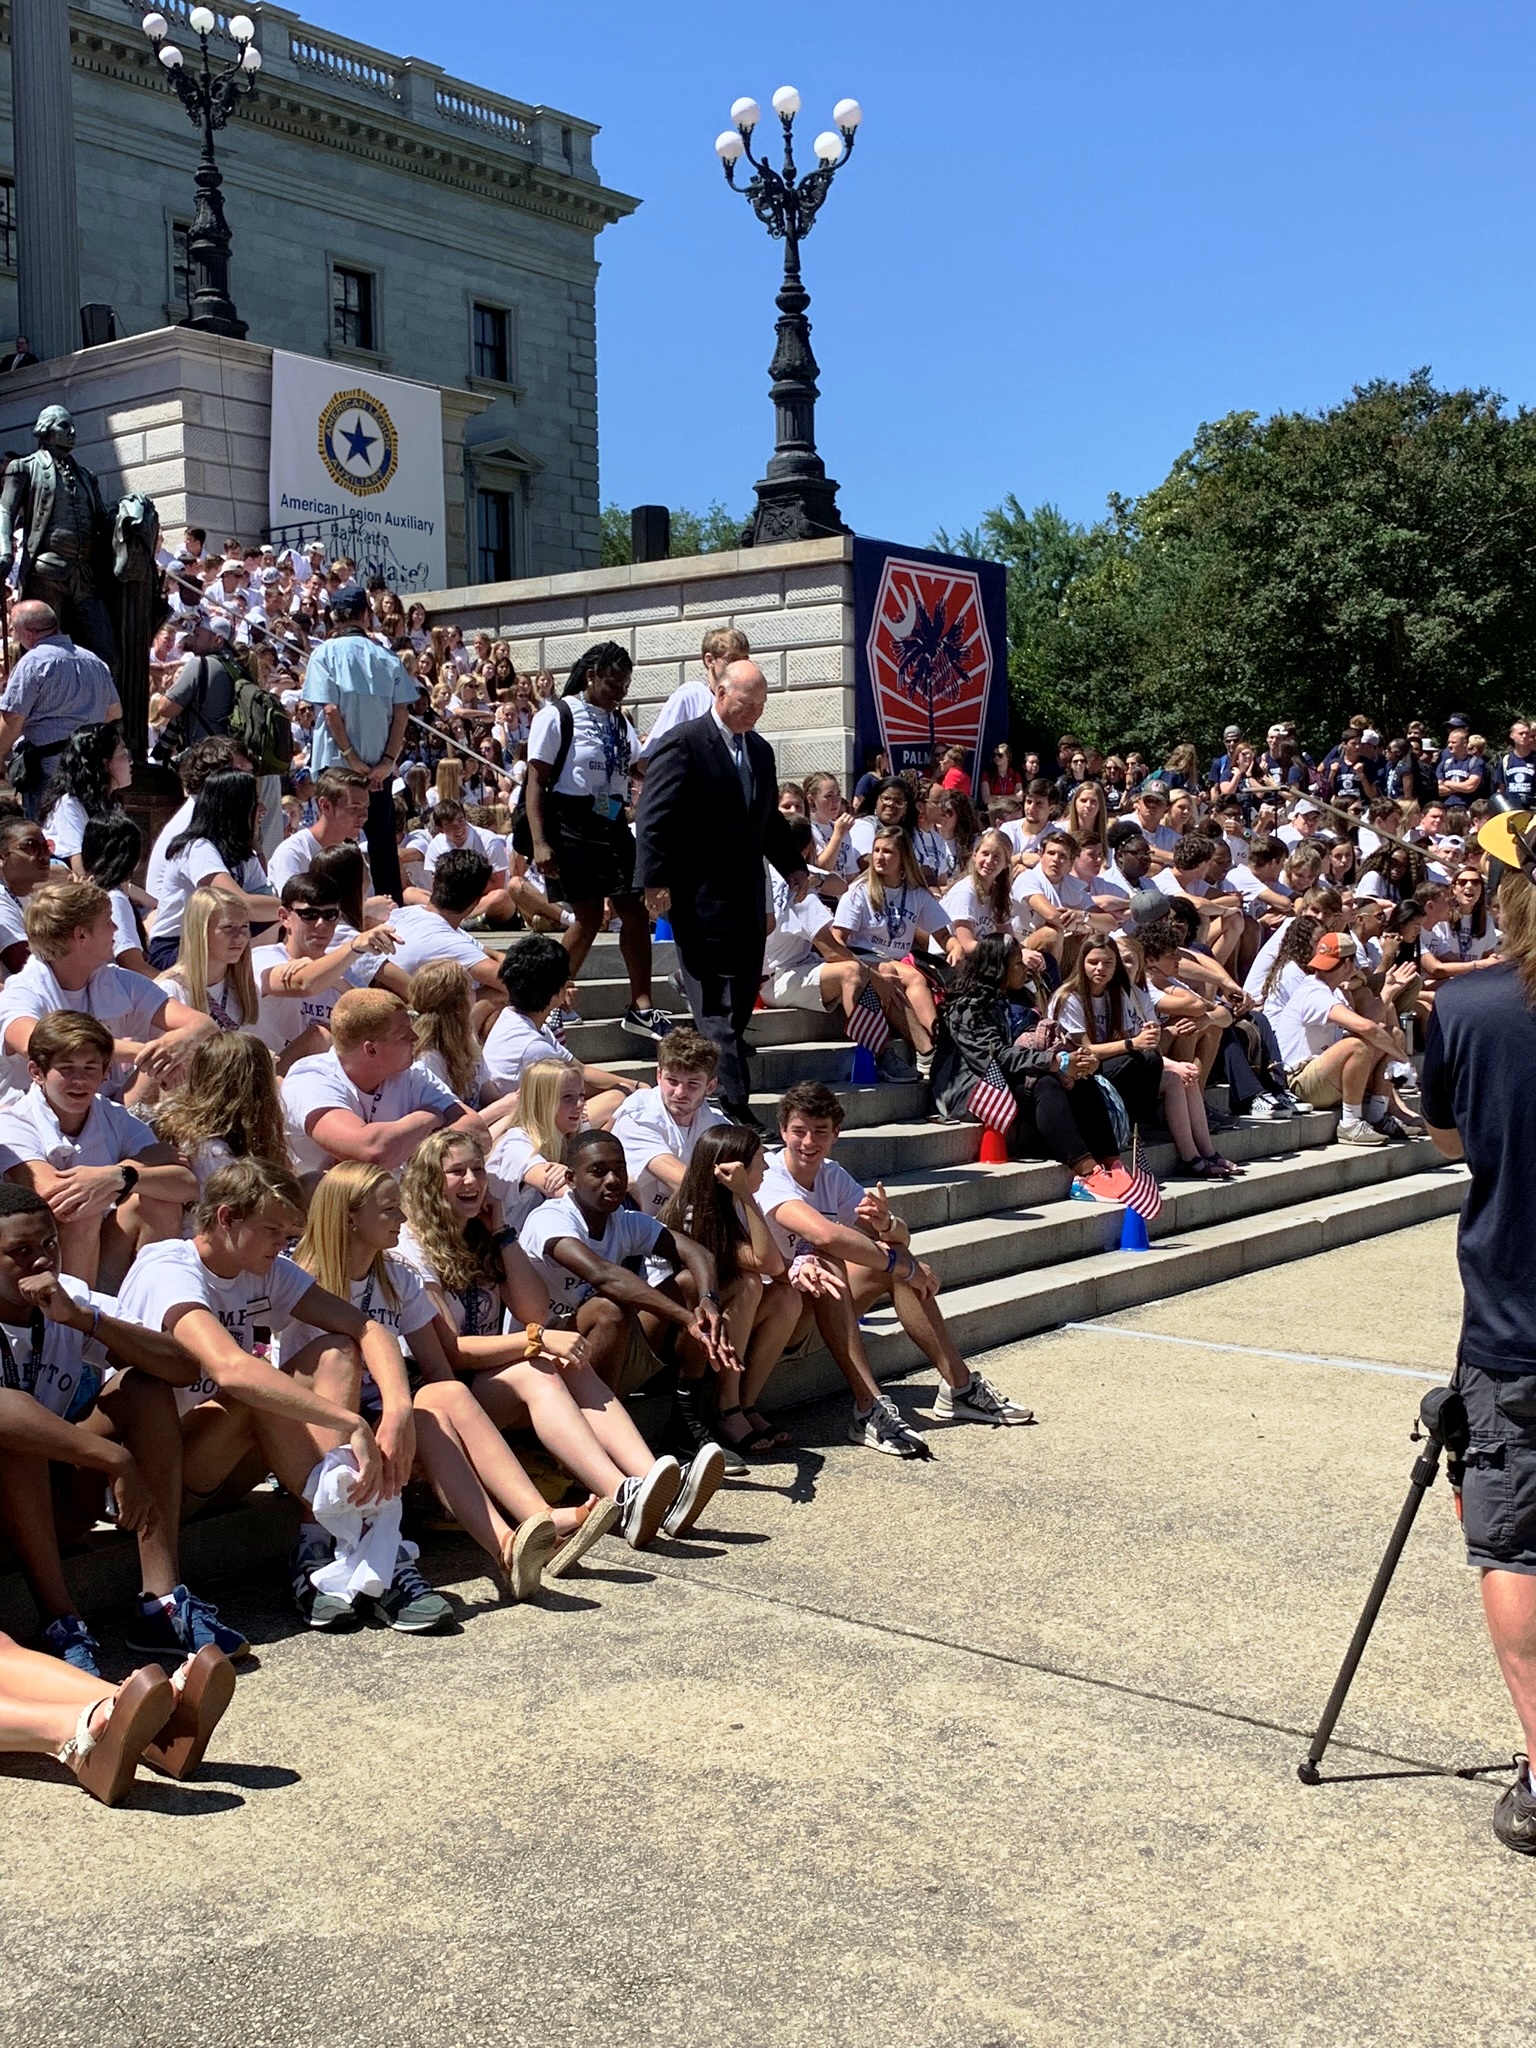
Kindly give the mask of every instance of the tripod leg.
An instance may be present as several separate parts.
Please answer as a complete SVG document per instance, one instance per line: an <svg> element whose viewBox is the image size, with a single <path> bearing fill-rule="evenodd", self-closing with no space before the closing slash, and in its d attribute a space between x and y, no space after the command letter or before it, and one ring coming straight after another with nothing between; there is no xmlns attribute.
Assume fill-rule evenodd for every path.
<svg viewBox="0 0 1536 2048"><path fill-rule="evenodd" d="M1442 1436L1433 1429L1412 1470L1409 1490L1310 1745L1306 1759L1297 1768L1302 1783L1313 1786L1321 1782L1318 1766L1327 1746L1424 1497L1436 1475L1443 1446Z"/></svg>

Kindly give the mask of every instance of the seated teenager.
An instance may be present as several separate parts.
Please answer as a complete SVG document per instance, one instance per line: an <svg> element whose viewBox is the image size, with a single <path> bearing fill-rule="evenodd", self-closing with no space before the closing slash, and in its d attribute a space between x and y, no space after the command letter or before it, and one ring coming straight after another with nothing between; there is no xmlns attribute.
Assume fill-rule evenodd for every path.
<svg viewBox="0 0 1536 2048"><path fill-rule="evenodd" d="M126 1507L138 1542L142 1590L126 1632L129 1648L146 1655L173 1654L179 1662L211 1642L231 1657L244 1653L245 1640L180 1581L178 1534L181 1492L177 1403L196 1377L196 1363L172 1336L142 1324L133 1308L58 1272L58 1235L47 1205L31 1189L0 1183L0 1352L4 1384L85 1436L112 1443L119 1453L90 1457L82 1443L61 1455L47 1440L36 1450L0 1450L0 1532L23 1572L44 1622L43 1636L55 1653L84 1672L98 1676L99 1646L74 1609L59 1551L89 1530L102 1510L102 1467Z"/></svg>
<svg viewBox="0 0 1536 2048"><path fill-rule="evenodd" d="M1059 960L1067 957L1066 941L1094 931L1105 932L1121 921L1118 911L1097 911L1091 890L1070 872L1080 849L1078 841L1059 827L1042 837L1035 866L1021 877L1020 892L1023 898L1023 913L1016 913L1015 930L1024 933L1033 949L1053 951Z"/></svg>
<svg viewBox="0 0 1536 2048"><path fill-rule="evenodd" d="M141 1246L180 1234L182 1207L196 1197L196 1180L148 1124L100 1093L113 1057L114 1040L103 1024L77 1012L57 1012L38 1021L31 1035L28 1063L33 1081L26 1094L0 1105L0 1154L15 1161L6 1168L6 1179L34 1190L47 1202L58 1228L63 1271L112 1294Z"/></svg>
<svg viewBox="0 0 1536 2048"><path fill-rule="evenodd" d="M640 1389L672 1358L685 1378L736 1364L721 1315L714 1261L700 1246L651 1217L623 1206L628 1177L623 1148L611 1133L587 1129L568 1142L566 1164L571 1177L568 1193L541 1204L525 1222L518 1240L550 1292L552 1319L587 1336L594 1371L621 1399ZM674 1504L662 1526L665 1534L681 1534L716 1490L727 1465L720 1445L705 1437L693 1456ZM658 1264L671 1268L674 1277L653 1284L628 1265L643 1260L645 1273L655 1276Z"/></svg>
<svg viewBox="0 0 1536 2048"><path fill-rule="evenodd" d="M726 1456L766 1455L792 1441L788 1433L776 1430L757 1409L762 1392L800 1321L804 1298L788 1283L786 1262L757 1203L767 1165L763 1141L758 1131L721 1121L699 1134L681 1179L658 1217L669 1229L684 1233L714 1258L723 1317L735 1365L722 1365L716 1377L716 1419ZM698 1383L679 1381L678 1402L693 1404L693 1421L702 1428L703 1418L697 1408Z"/></svg>
<svg viewBox="0 0 1536 2048"><path fill-rule="evenodd" d="M923 882L909 839L901 829L880 825L870 841L867 872L849 887L833 917L833 933L857 956L873 962L876 977L900 990L904 1014L901 1034L917 1053L920 1070L931 1060L936 1006L926 977L906 956L926 949L933 935L946 935L955 960L962 957L947 914Z"/></svg>
<svg viewBox="0 0 1536 2048"><path fill-rule="evenodd" d="M539 1202L567 1192L570 1174L564 1163L566 1143L583 1127L585 1112L584 1089L580 1069L570 1062L541 1059L524 1068L512 1121L499 1135L485 1162L491 1195L500 1203L504 1227L517 1232Z"/></svg>
<svg viewBox="0 0 1536 2048"><path fill-rule="evenodd" d="M135 819L120 810L88 820L85 826L80 861L82 876L107 891L112 905L115 933L114 962L128 971L153 977L153 971L145 951L140 911L154 908L148 896L132 881L142 857L143 836Z"/></svg>
<svg viewBox="0 0 1536 2048"><path fill-rule="evenodd" d="M474 984L459 961L447 957L416 969L409 983L408 998L414 1021L416 1059L468 1104L481 1111L494 1137L500 1137L516 1108L517 1095L497 1096L474 1027Z"/></svg>
<svg viewBox="0 0 1536 2048"><path fill-rule="evenodd" d="M317 1174L340 1159L349 1158L395 1170L402 1167L423 1138L444 1127L464 1128L488 1144L490 1134L482 1120L426 1068L415 1064L414 1032L407 1004L387 991L357 988L339 996L331 1014L332 1050L295 1062L281 1084L290 1151L300 1175Z"/></svg>
<svg viewBox="0 0 1536 2048"><path fill-rule="evenodd" d="M1450 885L1452 908L1450 915L1427 930L1420 956L1425 983L1431 991L1447 980L1502 964L1498 933L1488 906L1486 884L1478 868L1463 865L1455 872Z"/></svg>
<svg viewBox="0 0 1536 2048"><path fill-rule="evenodd" d="M241 905L224 891L199 888L185 902L178 954L172 966L157 977L157 985L190 1008L210 1016L220 1032L256 1028L259 1008L251 959L250 924Z"/></svg>
<svg viewBox="0 0 1536 2048"><path fill-rule="evenodd" d="M32 891L50 878L51 854L40 825L24 816L14 813L0 818L0 965L8 976L17 973L26 963L31 953L25 930L25 907Z"/></svg>
<svg viewBox="0 0 1536 2048"><path fill-rule="evenodd" d="M1052 1157L1067 1167L1090 1195L1120 1202L1132 1186L1122 1163L1104 1094L1095 1083L1099 1061L1083 1047L1069 1048L1046 1020L1046 1000L1012 935L1002 931L980 940L953 986L940 1017L933 1078L936 1108L951 1118L965 1114L970 1093L995 1067L1003 1076L1018 1108L1005 1141L1011 1158ZM1024 1001L1022 1018L1015 1006Z"/></svg>
<svg viewBox="0 0 1536 2048"><path fill-rule="evenodd" d="M898 984L875 975L869 963L858 960L833 930L832 914L818 895L807 895L797 903L786 880L769 868L769 929L765 944L760 1001L768 1008L795 1007L821 1014L836 1007L850 1020L863 991L873 989L893 1036L880 1053L879 1070L884 1079L900 1082L919 1078L906 1063L898 1040L911 1037L906 1001ZM790 822L791 837L802 856L810 857L812 831L808 821L800 817Z"/></svg>
<svg viewBox="0 0 1536 2048"><path fill-rule="evenodd" d="M168 1469L170 1506L163 1518L173 1540L184 1495L194 1513L225 1492L242 1491L269 1471L300 1501L327 1452L345 1447L357 1469L350 1498L358 1508L399 1497L415 1459L414 1425L409 1405L382 1418L377 1435L360 1413L328 1398L315 1384L330 1371L350 1371L356 1354L381 1387L403 1372L398 1347L384 1328L320 1286L280 1250L303 1225L307 1198L292 1176L249 1158L218 1170L207 1183L189 1240L151 1246L135 1261L119 1300L119 1313L149 1331L173 1336L193 1357L195 1380L176 1392L182 1422L162 1456ZM402 1545L390 1586L373 1604L390 1626L411 1633L444 1626L452 1617L449 1603L427 1586ZM320 1333L277 1369L254 1352L258 1326L279 1336L296 1319ZM317 1524L300 1531L304 1573L329 1561L331 1543ZM319 1625L335 1626L354 1603L310 1585Z"/></svg>
<svg viewBox="0 0 1536 2048"><path fill-rule="evenodd" d="M505 843L500 848L502 856L499 871L492 857L496 849L494 837L470 822L464 803L450 799L439 803L432 813L433 833L426 848L423 863L425 874L423 890L406 892L407 904L426 902L439 863L453 852L471 851L486 863L486 879L471 910L479 910L482 915L511 915L516 906L507 894L508 880ZM482 901L491 908L481 910Z"/></svg>
<svg viewBox="0 0 1536 2048"><path fill-rule="evenodd" d="M1165 1027L1184 1022L1202 1073L1228 1086L1233 1115L1280 1122L1303 1112L1303 1106L1288 1091L1283 1056L1268 1019L1239 988L1219 992L1187 967L1188 961L1207 963L1208 956L1190 952L1188 934L1172 916L1145 924L1136 934L1142 953L1148 987Z"/></svg>
<svg viewBox="0 0 1536 2048"><path fill-rule="evenodd" d="M0 1633L0 1753L50 1755L71 1772L78 1784L105 1805L116 1806L129 1794L140 1762L176 1779L188 1778L202 1761L212 1735L234 1692L234 1673L227 1659L211 1645L182 1664L170 1680L155 1661L138 1668L117 1686L104 1690L101 1679L28 1649ZM4 1423L0 1420L0 1445L6 1441Z"/></svg>
<svg viewBox="0 0 1536 2048"><path fill-rule="evenodd" d="M1160 991L1147 986L1145 963L1136 941L1126 940L1122 951L1137 997L1150 1006L1161 1027L1160 1048L1162 1059L1160 1098L1164 1120L1174 1141L1177 1157L1174 1176L1220 1182L1241 1178L1247 1169L1215 1151L1203 1091L1203 1072L1199 1054L1208 1033L1213 1050L1217 1039L1210 1006L1197 992L1187 989Z"/></svg>
<svg viewBox="0 0 1536 2048"><path fill-rule="evenodd" d="M1095 938L1085 944L1074 966L1051 1001L1050 1014L1068 1044L1084 1048L1098 1060L1098 1072L1116 1088L1133 1128L1146 1130L1156 1125L1162 1084L1161 1027L1150 999L1132 983L1118 947L1108 938Z"/></svg>
<svg viewBox="0 0 1536 2048"><path fill-rule="evenodd" d="M397 963L408 977L426 966L446 960L459 963L475 987L475 1027L482 1037L506 1003L506 993L498 974L498 965L461 926L484 894L490 870L485 860L471 848L448 852L435 868L429 900L412 902L392 913L390 923L399 941Z"/></svg>
<svg viewBox="0 0 1536 2048"><path fill-rule="evenodd" d="M1342 999L1341 990L1359 971L1354 942L1347 934L1326 931L1316 917L1298 916L1287 930L1263 985L1262 1000L1286 1061L1289 1090L1313 1108L1343 1107L1337 1142L1372 1147L1408 1134L1392 1114L1386 1074L1401 1050L1382 1025L1361 1014Z"/></svg>
<svg viewBox="0 0 1536 2048"><path fill-rule="evenodd" d="M166 847L156 907L149 929L148 955L157 972L170 967L177 958L185 906L196 889L219 887L235 898L253 924L274 924L277 909L258 850L258 784L255 775L234 771L211 775L197 795L189 823Z"/></svg>
<svg viewBox="0 0 1536 2048"><path fill-rule="evenodd" d="M682 1501L683 1475L675 1458L653 1456L622 1402L594 1370L592 1332L601 1318L553 1318L548 1285L501 1217L478 1142L449 1132L426 1140L407 1169L402 1191L409 1228L402 1253L425 1281L438 1312L433 1332L452 1371L470 1375L476 1399L498 1429L533 1429L541 1442L594 1496L616 1501L620 1534L636 1549L649 1544ZM703 1505L706 1463L693 1488L693 1514ZM502 1329L509 1312L515 1326Z"/></svg>
<svg viewBox="0 0 1536 2048"><path fill-rule="evenodd" d="M255 948L250 958L260 1007L255 1029L275 1058L279 1074L285 1074L296 1060L330 1049L329 1016L339 994L347 988L378 986L404 997L409 982L392 959L396 942L390 926L371 926L361 931L350 927L342 937L340 903L310 868L284 883L278 911L280 940Z"/></svg>
<svg viewBox="0 0 1536 2048"><path fill-rule="evenodd" d="M516 1091L524 1066L538 1059L575 1059L547 1027L551 1012L557 1008L570 976L570 957L564 946L549 936L531 935L512 942L503 957L498 973L509 1000L492 1025L485 1043L485 1057L493 1088L502 1096ZM639 1084L595 1066L578 1063L583 1073L589 1121L595 1126L607 1126L625 1097L637 1091Z"/></svg>
<svg viewBox="0 0 1536 2048"><path fill-rule="evenodd" d="M192 1171L199 1199L213 1173L241 1159L256 1158L286 1174L292 1172L282 1103L269 1050L252 1033L234 1032L203 1041L193 1056L185 1080L152 1112L155 1129Z"/></svg>
<svg viewBox="0 0 1536 2048"><path fill-rule="evenodd" d="M837 1095L822 1083L804 1082L789 1089L777 1105L782 1150L770 1156L757 1201L786 1262L792 1283L808 1296L790 1343L800 1341L814 1322L850 1388L856 1405L848 1440L861 1446L906 1459L931 1455L920 1434L908 1425L872 1377L858 1324L888 1293L903 1329L941 1377L934 1414L944 1420L982 1420L994 1424L1028 1423L1033 1413L1007 1400L961 1358L937 1305L938 1280L910 1251L910 1231L891 1211L882 1188L867 1192L830 1156L843 1120Z"/></svg>
<svg viewBox="0 0 1536 2048"><path fill-rule="evenodd" d="M631 1198L645 1215L658 1216L679 1188L696 1143L705 1131L728 1120L707 1101L718 1073L719 1055L717 1045L689 1027L677 1027L657 1045L657 1083L626 1098L610 1127L625 1152Z"/></svg>
<svg viewBox="0 0 1536 2048"><path fill-rule="evenodd" d="M417 1466L451 1514L485 1551L514 1600L532 1598L557 1551L565 1545L564 1565L575 1562L617 1519L616 1505L591 1498L584 1505L547 1510L542 1496L466 1383L457 1377L435 1325L440 1309L419 1273L396 1254L404 1219L400 1188L385 1169L346 1161L327 1172L314 1192L303 1237L294 1254L295 1262L390 1333L410 1360L397 1382L382 1389L356 1355L345 1383L333 1376L323 1391L346 1406L358 1409L377 1429L387 1404L408 1401L414 1410ZM302 1350L318 1333L295 1322L279 1341L278 1361ZM576 1338L571 1355L579 1363L584 1343Z"/></svg>
<svg viewBox="0 0 1536 2048"><path fill-rule="evenodd" d="M196 1045L217 1029L212 1019L171 996L152 981L113 965L115 938L111 904L106 892L89 882L46 883L32 892L25 917L32 958L0 988L0 1084L19 1093L31 1083L26 1064L31 1034L39 1017L64 1009L93 1015L113 1033L116 1054L105 1092L120 1099L137 1069L156 1083L168 1083L183 1071Z"/></svg>
<svg viewBox="0 0 1536 2048"><path fill-rule="evenodd" d="M942 896L942 906L950 917L962 955L971 956L981 938L1009 930L1026 905L1025 884L1012 876L1010 843L1005 833L995 829L981 833L963 871Z"/></svg>

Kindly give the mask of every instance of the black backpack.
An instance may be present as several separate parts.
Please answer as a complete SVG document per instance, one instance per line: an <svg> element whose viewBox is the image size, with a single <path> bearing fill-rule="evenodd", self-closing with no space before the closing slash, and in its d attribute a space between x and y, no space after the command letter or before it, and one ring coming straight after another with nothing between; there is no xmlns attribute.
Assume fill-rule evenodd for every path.
<svg viewBox="0 0 1536 2048"><path fill-rule="evenodd" d="M559 729L559 738L554 758L548 765L547 789L552 789L562 772L572 744L574 727L573 716L568 699L562 697L554 700ZM528 816L526 790L515 819L511 839L514 849L526 859L531 859L533 853L531 827Z"/></svg>

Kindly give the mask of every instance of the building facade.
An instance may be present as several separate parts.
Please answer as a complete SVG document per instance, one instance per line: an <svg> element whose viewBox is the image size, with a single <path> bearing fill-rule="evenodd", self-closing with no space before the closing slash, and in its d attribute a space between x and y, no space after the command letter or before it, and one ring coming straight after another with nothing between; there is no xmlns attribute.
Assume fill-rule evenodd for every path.
<svg viewBox="0 0 1536 2048"><path fill-rule="evenodd" d="M462 475L468 582L594 568L599 558L595 292L597 235L639 203L603 185L592 162L593 125L572 115L508 99L446 76L438 67L311 29L284 8L250 6L263 63L255 87L217 140L233 248L231 290L252 341L478 395L485 405L466 426ZM199 138L138 25L144 8L117 0L73 0L70 6L82 301L110 309L119 337L166 327L184 318L189 290L186 247ZM0 12L0 335L15 333L16 298L8 5ZM193 52L189 0L156 0L174 41Z"/></svg>

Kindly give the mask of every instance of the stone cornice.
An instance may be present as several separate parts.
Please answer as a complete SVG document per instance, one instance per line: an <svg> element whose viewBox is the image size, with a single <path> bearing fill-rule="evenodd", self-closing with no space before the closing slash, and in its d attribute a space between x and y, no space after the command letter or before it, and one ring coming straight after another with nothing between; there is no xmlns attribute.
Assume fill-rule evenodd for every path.
<svg viewBox="0 0 1536 2048"><path fill-rule="evenodd" d="M415 125L389 107L366 108L328 93L311 79L264 72L256 91L241 106L239 121L303 143L324 148L521 210L594 236L636 210L640 200L584 179L564 176L522 156L474 146L472 137L462 140ZM111 23L78 17L71 23L72 58L77 69L168 99L180 116L180 107L168 93L146 42L114 31ZM0 8L0 41L9 42L9 7Z"/></svg>

